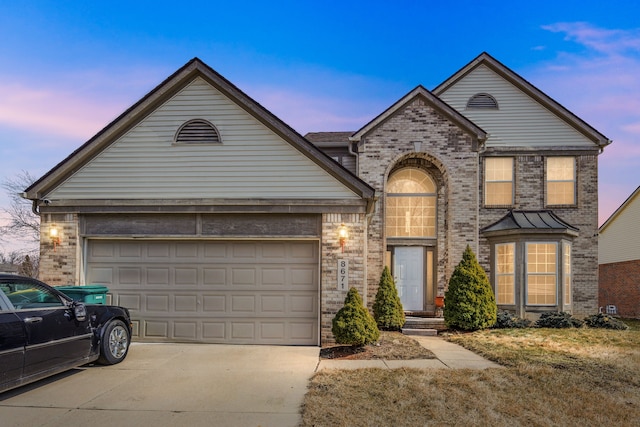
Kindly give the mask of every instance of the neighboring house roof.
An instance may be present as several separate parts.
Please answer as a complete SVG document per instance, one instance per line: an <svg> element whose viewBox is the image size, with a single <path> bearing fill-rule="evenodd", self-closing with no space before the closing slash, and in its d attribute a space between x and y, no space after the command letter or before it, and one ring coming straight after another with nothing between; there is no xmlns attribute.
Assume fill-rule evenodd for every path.
<svg viewBox="0 0 640 427"><path fill-rule="evenodd" d="M419 97L423 99L433 108L448 119L455 123L463 130L470 134L481 142L485 140L487 136L486 132L439 98L422 86L419 85L387 109L364 126L350 137L350 141L360 141L363 136L384 122L415 99Z"/></svg>
<svg viewBox="0 0 640 427"><path fill-rule="evenodd" d="M543 106L597 145L601 148L603 148L611 143L609 139L550 97L526 80L487 53L485 51L446 80L431 91L437 96L441 95L475 69L482 65L486 66Z"/></svg>
<svg viewBox="0 0 640 427"><path fill-rule="evenodd" d="M633 203L636 197L640 195L640 185L614 212L602 225L599 229L599 232L602 233L610 224L614 222L619 215L629 206ZM637 220L640 221L640 218Z"/></svg>
<svg viewBox="0 0 640 427"><path fill-rule="evenodd" d="M525 232L536 233L565 233L577 235L579 229L565 222L549 210L530 211L518 210L511 210L508 214L496 222L482 229L482 232L486 234L500 234L515 231L519 233Z"/></svg>
<svg viewBox="0 0 640 427"><path fill-rule="evenodd" d="M370 199L374 196L375 190L355 175L336 162L261 105L199 59L195 57L187 63L118 117L24 191L24 197L35 201L38 200L73 174L143 119L199 76L293 147L311 160L360 197Z"/></svg>
<svg viewBox="0 0 640 427"><path fill-rule="evenodd" d="M322 146L328 144L333 144L348 145L350 142L349 137L354 134L354 131L344 131L340 132L310 132L303 136L308 140L318 146Z"/></svg>
<svg viewBox="0 0 640 427"><path fill-rule="evenodd" d="M605 264L640 260L640 185L611 216L607 220L599 229L598 242L598 252L599 264Z"/></svg>

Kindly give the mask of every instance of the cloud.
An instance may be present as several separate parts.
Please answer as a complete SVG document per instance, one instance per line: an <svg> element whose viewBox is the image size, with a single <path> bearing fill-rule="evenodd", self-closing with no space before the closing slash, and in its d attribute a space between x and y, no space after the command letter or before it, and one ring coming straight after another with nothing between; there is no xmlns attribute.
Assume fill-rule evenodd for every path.
<svg viewBox="0 0 640 427"><path fill-rule="evenodd" d="M0 126L9 129L24 131L33 134L47 135L39 141L44 141L51 137L65 137L83 141L91 137L157 84L166 70L150 67L143 69L134 67L127 69L113 69L109 70L91 69L52 72L44 76L26 76L4 75L0 77L0 82Z"/></svg>
<svg viewBox="0 0 640 427"><path fill-rule="evenodd" d="M585 22L563 22L543 26L542 28L548 31L565 34L565 40L574 42L596 52L610 56L623 54L627 52L640 51L640 29L629 30L615 29L606 29L597 27Z"/></svg>
<svg viewBox="0 0 640 427"><path fill-rule="evenodd" d="M77 138L87 138L102 128L109 118L114 116L119 107L99 100L89 100L66 91L47 88L30 87L23 84L0 84L0 91L3 95L0 99L0 122L5 126L22 129L33 132L52 133L56 135Z"/></svg>
<svg viewBox="0 0 640 427"><path fill-rule="evenodd" d="M637 187L640 181L640 113L640 29L608 29L595 26L585 22L565 22L547 25L542 28L551 32L564 34L564 40L580 48L576 51L572 45L564 44L552 60L538 65L532 72L532 81L547 93L591 125L613 140L613 144L606 148L599 159L599 189L600 223L604 222Z"/></svg>

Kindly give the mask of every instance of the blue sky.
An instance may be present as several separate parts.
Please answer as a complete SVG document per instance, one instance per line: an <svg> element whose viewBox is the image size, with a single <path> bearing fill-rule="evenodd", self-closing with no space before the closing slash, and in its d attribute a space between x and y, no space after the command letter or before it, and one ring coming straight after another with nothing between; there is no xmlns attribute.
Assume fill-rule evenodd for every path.
<svg viewBox="0 0 640 427"><path fill-rule="evenodd" d="M358 129L420 83L430 90L485 50L614 141L599 158L600 222L604 221L640 184L640 5L634 1L395 1L307 1L231 2L19 1L0 0L0 180L17 175L22 169L40 177L190 59L197 56L299 132ZM0 207L8 204L4 194L0 196ZM13 248L6 241L0 251Z"/></svg>

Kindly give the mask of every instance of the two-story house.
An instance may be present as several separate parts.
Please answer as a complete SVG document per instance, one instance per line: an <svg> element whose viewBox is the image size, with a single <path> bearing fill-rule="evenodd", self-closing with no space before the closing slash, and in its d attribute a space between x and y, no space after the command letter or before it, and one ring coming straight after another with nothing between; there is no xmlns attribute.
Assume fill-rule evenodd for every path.
<svg viewBox="0 0 640 427"><path fill-rule="evenodd" d="M355 132L323 132L300 135L200 60L194 58L25 191L42 217L41 268L43 278L52 283L101 283L109 287L112 301L132 309L138 340L318 345L332 341L331 322L350 287L356 287L371 307L383 266L390 265L406 311L415 315L430 316L466 246L470 245L489 274L500 307L530 318L550 309L586 314L597 312L597 155L611 141L485 52L432 91L418 86Z"/></svg>

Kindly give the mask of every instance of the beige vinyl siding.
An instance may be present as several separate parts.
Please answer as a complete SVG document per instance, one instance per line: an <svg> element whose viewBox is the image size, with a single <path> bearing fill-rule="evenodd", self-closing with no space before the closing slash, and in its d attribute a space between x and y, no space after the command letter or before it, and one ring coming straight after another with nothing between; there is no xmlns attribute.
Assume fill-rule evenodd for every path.
<svg viewBox="0 0 640 427"><path fill-rule="evenodd" d="M482 64L438 96L484 130L489 134L487 142L487 147L503 147L507 146L522 147L544 147L556 146L593 147L594 143L581 134L572 127L500 76ZM500 109L467 109L466 106L469 99L474 95L481 92L491 94L496 100Z"/></svg>
<svg viewBox="0 0 640 427"><path fill-rule="evenodd" d="M640 191L637 191L632 198L626 204L606 226L600 233L598 239L598 246L599 264L604 264L636 260L640 260Z"/></svg>
<svg viewBox="0 0 640 427"><path fill-rule="evenodd" d="M157 109L54 190L48 197L62 199L180 199L227 198L234 199L257 198L310 198L321 199L342 198L357 199L356 195L308 158L202 79L198 78ZM220 135L221 144L201 145L176 145L173 141L176 131L187 121L195 118L205 119L215 125Z"/></svg>

